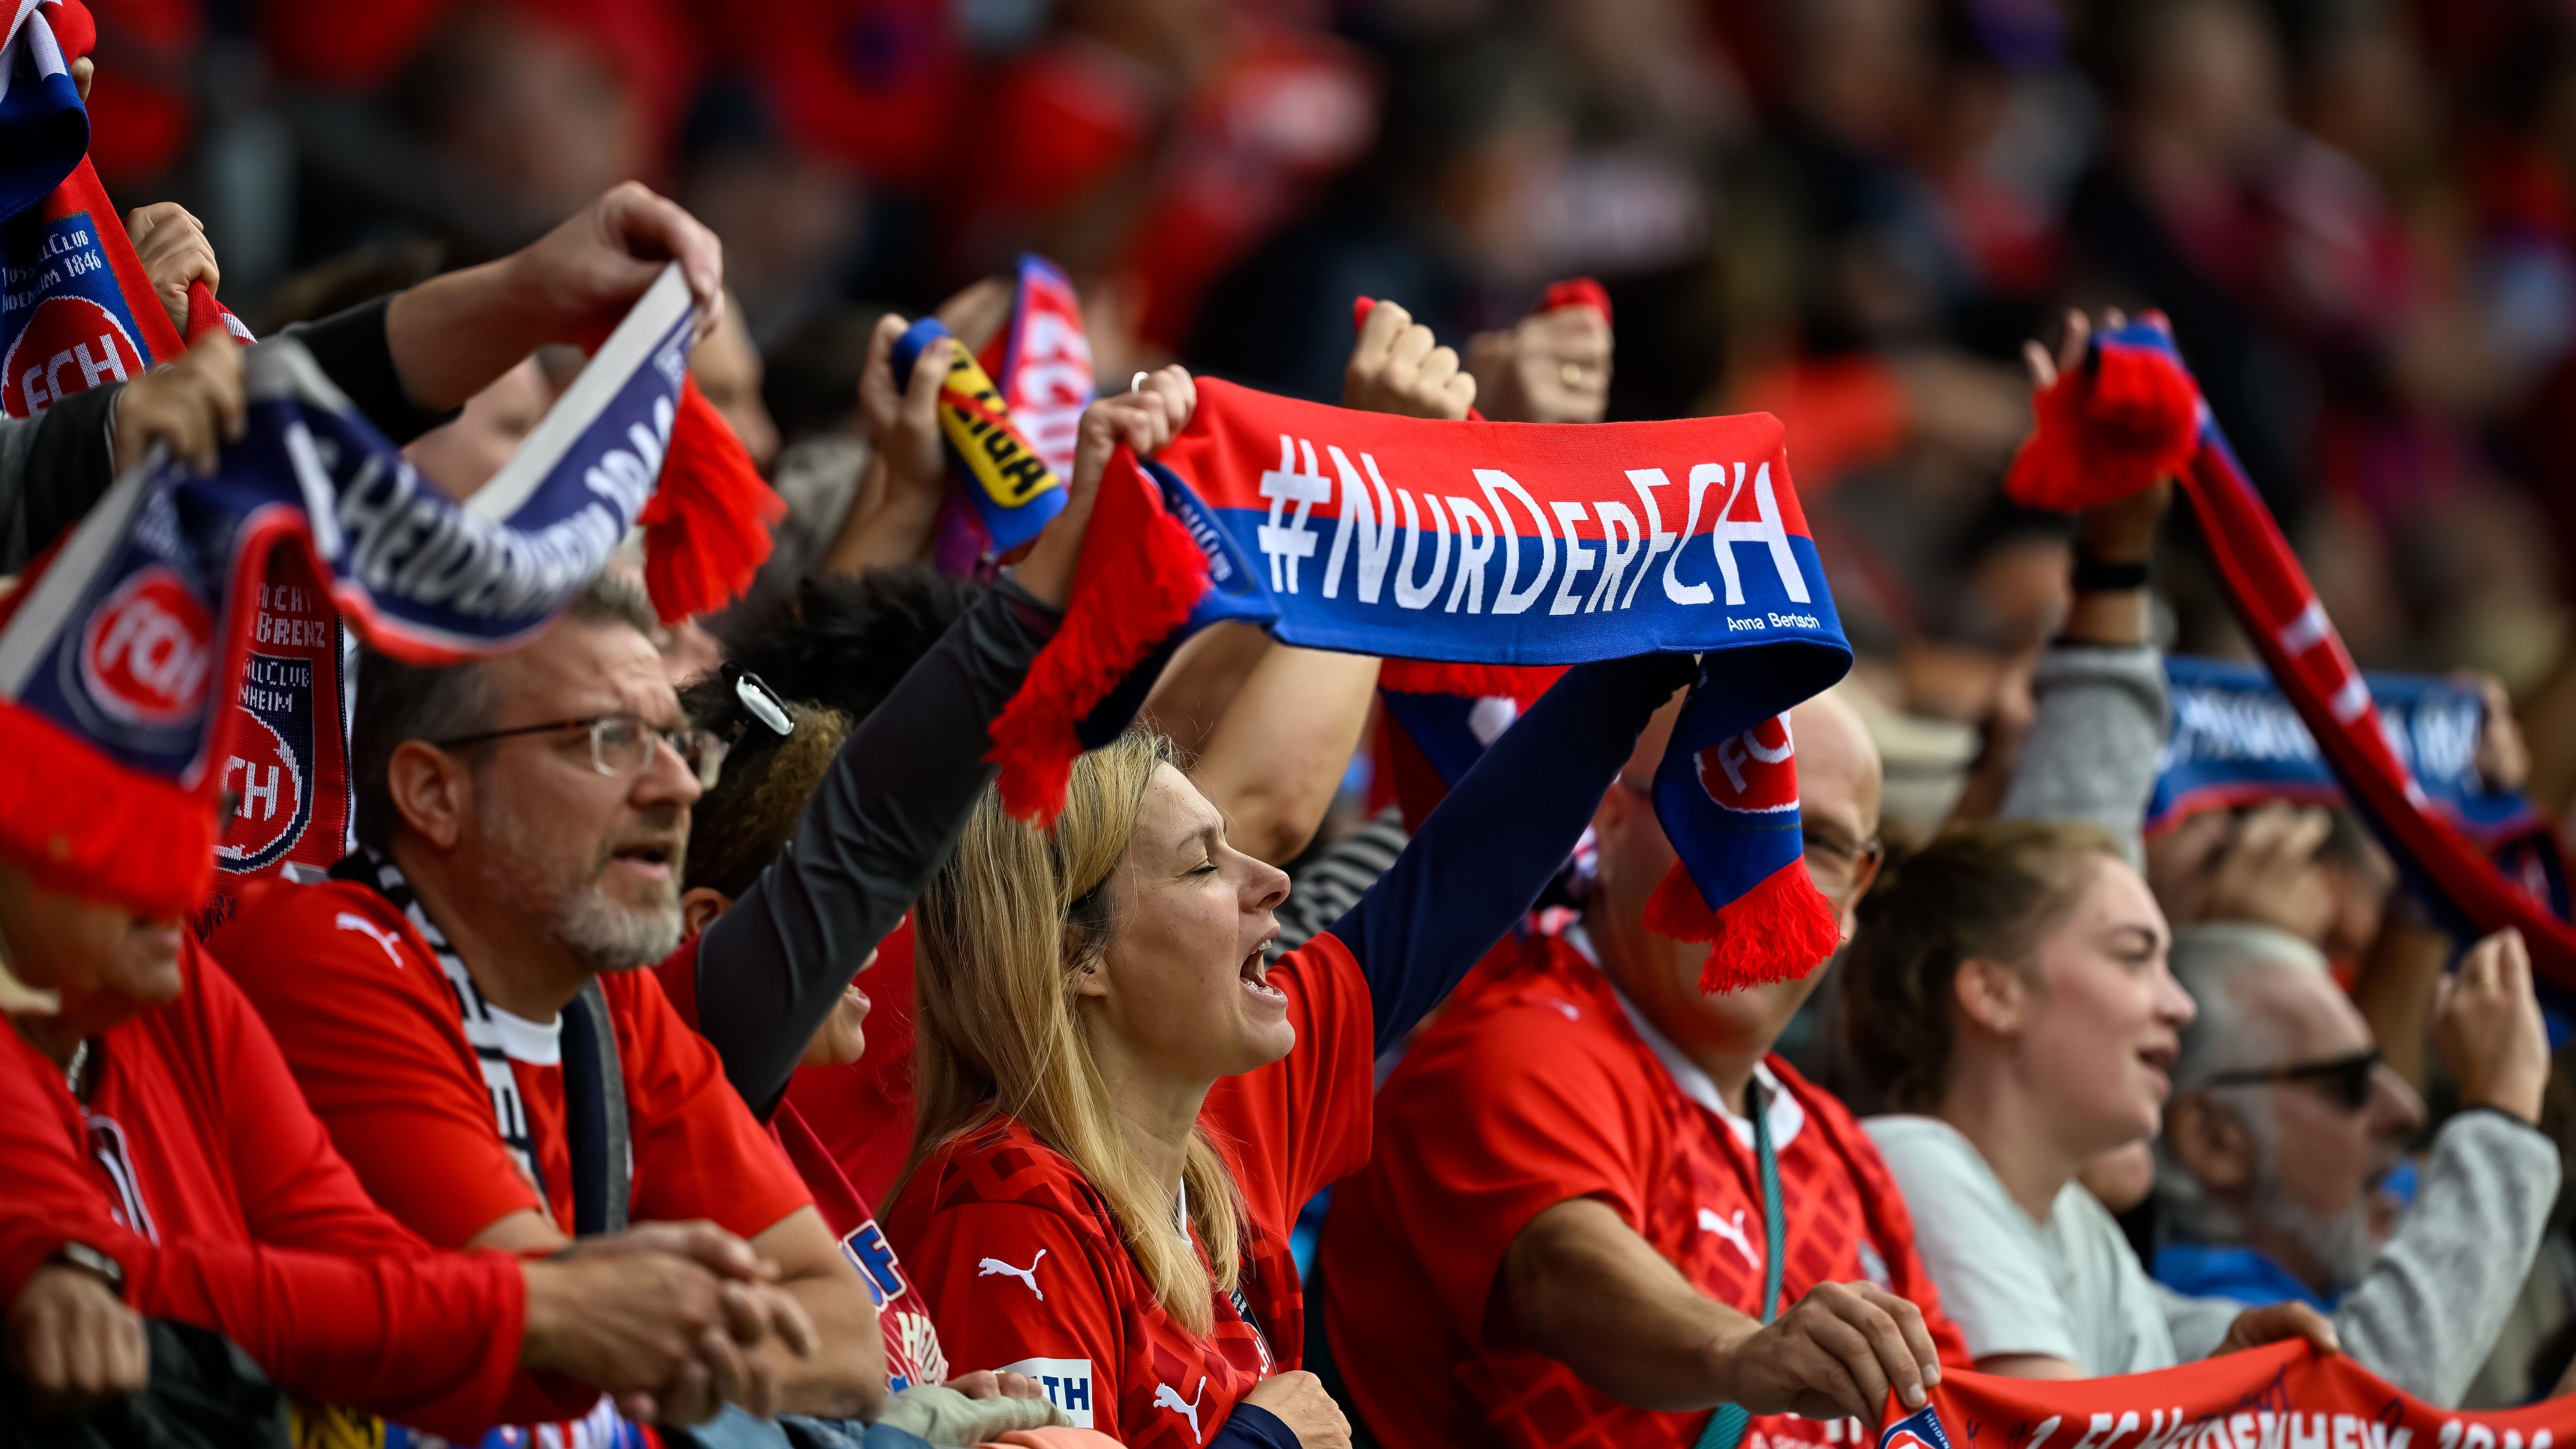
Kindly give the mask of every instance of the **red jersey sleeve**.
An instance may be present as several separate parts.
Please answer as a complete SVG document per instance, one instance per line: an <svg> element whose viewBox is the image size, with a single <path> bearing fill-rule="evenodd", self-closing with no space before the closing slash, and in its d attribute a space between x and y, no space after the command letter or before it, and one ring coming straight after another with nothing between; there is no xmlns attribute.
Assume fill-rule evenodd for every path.
<svg viewBox="0 0 2576 1449"><path fill-rule="evenodd" d="M1049 1208L1012 1201L951 1204L930 1217L917 1247L907 1249L905 1260L928 1297L953 1374L987 1368L1016 1370L1038 1380L1048 1399L1073 1417L1077 1426L1117 1432L1120 1370L1134 1350L1112 1285L1119 1281L1115 1265L1099 1261L1103 1241Z"/></svg>
<svg viewBox="0 0 2576 1449"><path fill-rule="evenodd" d="M1202 1116L1232 1141L1241 1184L1254 1209L1274 1231L1284 1233L1298 1208L1319 1189L1359 1169L1369 1158L1374 1077L1374 1018L1369 987L1349 949L1327 932L1268 968L1267 981L1287 995L1289 1019L1298 1032L1294 1048L1277 1063L1220 1081L1209 1095Z"/></svg>
<svg viewBox="0 0 2576 1449"><path fill-rule="evenodd" d="M267 892L216 938L217 956L266 1023L305 1098L370 1196L438 1247L459 1248L498 1219L522 1210L548 1211L497 1132L492 1106L439 966L399 912L363 886L329 884Z"/></svg>
<svg viewBox="0 0 2576 1449"><path fill-rule="evenodd" d="M460 1440L478 1437L516 1390L531 1387L515 1365L524 1329L524 1285L517 1263L495 1254L432 1254L420 1248L360 1257L187 1236L152 1243L117 1223L83 1144L79 1113L52 1064L5 1032L0 1035L0 1160L10 1164L11 1190L0 1198L0 1290L12 1303L28 1277L61 1242L77 1240L113 1257L127 1273L129 1300L138 1312L214 1329L233 1339L281 1385L319 1401L348 1404ZM315 1129L287 1121L273 1124L292 1139ZM154 1038L129 1032L119 1047L146 1047ZM226 1116L245 1116L248 1104L225 1100Z"/></svg>
<svg viewBox="0 0 2576 1449"><path fill-rule="evenodd" d="M390 1253L414 1257L428 1251L426 1241L386 1213L369 1196L296 1085L275 1040L226 972L212 957L191 946L188 989L198 997L192 1021L203 1041L191 1054L222 1093L227 1109L222 1116L241 1211L252 1236L261 1242L354 1256Z"/></svg>
<svg viewBox="0 0 2576 1449"><path fill-rule="evenodd" d="M1445 1032L1420 1041L1380 1104L1391 1125L1403 1119L1405 1152L1381 1155L1366 1183L1379 1210L1402 1238L1421 1247L1421 1269L1431 1279L1456 1331L1469 1342L1484 1341L1492 1291L1508 1247L1535 1216L1555 1204L1583 1196L1603 1199L1641 1233L1665 1134L1641 1104L1652 1096L1626 1088L1635 1063L1616 1041L1578 1030L1545 1000L1523 1000L1501 1004L1472 1031Z"/></svg>
<svg viewBox="0 0 2576 1449"><path fill-rule="evenodd" d="M617 1032L622 1070L628 1084L634 1163L633 1217L638 1221L707 1219L748 1240L812 1203L811 1196L773 1136L755 1120L726 1077L717 1051L680 1019L651 970L601 977Z"/></svg>

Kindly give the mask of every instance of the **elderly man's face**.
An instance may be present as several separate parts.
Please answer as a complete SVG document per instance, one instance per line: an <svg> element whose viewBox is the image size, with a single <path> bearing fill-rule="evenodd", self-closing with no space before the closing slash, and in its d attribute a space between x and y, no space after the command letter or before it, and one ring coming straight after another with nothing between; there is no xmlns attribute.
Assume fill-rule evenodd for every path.
<svg viewBox="0 0 2576 1449"><path fill-rule="evenodd" d="M2216 1089L2214 1105L2246 1117L2242 1148L2194 1159L2191 1147L2183 1155L2209 1188L2241 1210L2258 1245L2312 1287L2337 1288L2354 1283L2379 1245L2372 1229L2374 1190L2399 1159L2405 1142L2424 1121L2424 1106L2412 1088L2383 1063L2372 1072L2367 1099L2357 1108L2340 1099L2330 1081L2315 1079ZM2278 1068L2347 1059L2372 1049L2373 1036L2357 1009L2322 971L2259 966L2238 977L2227 1003L2206 1003L2204 1008L2239 1012L2270 1049L2244 1066ZM2196 1117L2192 1135L2210 1137Z"/></svg>

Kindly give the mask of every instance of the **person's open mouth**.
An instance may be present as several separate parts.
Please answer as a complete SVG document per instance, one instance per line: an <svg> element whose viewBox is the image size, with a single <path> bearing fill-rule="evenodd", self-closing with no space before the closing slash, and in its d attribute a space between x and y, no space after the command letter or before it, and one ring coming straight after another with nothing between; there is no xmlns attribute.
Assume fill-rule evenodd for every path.
<svg viewBox="0 0 2576 1449"><path fill-rule="evenodd" d="M1285 992L1267 983L1267 947L1279 934L1275 925L1261 943L1248 953L1239 970L1239 976L1247 993L1266 1003L1286 1004Z"/></svg>

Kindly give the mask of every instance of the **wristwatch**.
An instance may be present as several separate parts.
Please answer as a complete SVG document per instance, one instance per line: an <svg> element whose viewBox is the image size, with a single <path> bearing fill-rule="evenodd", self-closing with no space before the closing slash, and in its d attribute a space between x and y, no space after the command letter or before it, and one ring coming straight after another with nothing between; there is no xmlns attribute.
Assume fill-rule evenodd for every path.
<svg viewBox="0 0 2576 1449"><path fill-rule="evenodd" d="M122 1298L125 1291L125 1272L114 1258L84 1243L72 1241L65 1243L48 1258L47 1263L85 1270L101 1278L113 1293Z"/></svg>

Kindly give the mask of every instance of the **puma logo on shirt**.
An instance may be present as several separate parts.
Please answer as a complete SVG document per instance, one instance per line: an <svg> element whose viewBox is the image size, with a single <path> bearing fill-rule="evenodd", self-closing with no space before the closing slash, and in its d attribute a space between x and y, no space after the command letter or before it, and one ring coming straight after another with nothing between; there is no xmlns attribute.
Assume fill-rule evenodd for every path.
<svg viewBox="0 0 2576 1449"><path fill-rule="evenodd" d="M336 913L335 926L339 929L356 931L374 940L382 948L397 970L401 970L402 962L398 949L398 938L394 933L383 930L357 913L344 911Z"/></svg>
<svg viewBox="0 0 2576 1449"><path fill-rule="evenodd" d="M1035 1273L1038 1265L1046 1255L1046 1249L1040 1249L1028 1268L1022 1269L991 1257L985 1257L980 1260L978 1276L1006 1275L1020 1279L1040 1301L1044 1301L1045 1295L1035 1282Z"/></svg>
<svg viewBox="0 0 2576 1449"><path fill-rule="evenodd" d="M1745 1260L1749 1268L1759 1270L1762 1265L1761 1256L1751 1242L1744 1228L1745 1209L1735 1209L1731 1219L1720 1218L1714 1210L1702 1206L1698 1211L1698 1226L1704 1231L1715 1233L1733 1244Z"/></svg>
<svg viewBox="0 0 2576 1449"><path fill-rule="evenodd" d="M1154 1400L1155 1407L1169 1409L1184 1416L1189 1424L1195 1442L1205 1444L1199 1425L1199 1404L1203 1399L1208 1380L1202 1375L1196 1396L1186 1403L1170 1385L1158 1383Z"/></svg>

